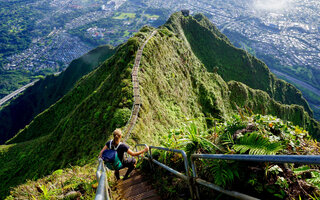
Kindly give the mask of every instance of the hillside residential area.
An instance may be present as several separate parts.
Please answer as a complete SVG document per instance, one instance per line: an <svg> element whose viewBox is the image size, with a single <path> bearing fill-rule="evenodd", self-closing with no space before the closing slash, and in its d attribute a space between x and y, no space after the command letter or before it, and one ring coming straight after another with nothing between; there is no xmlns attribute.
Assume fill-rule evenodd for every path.
<svg viewBox="0 0 320 200"><path fill-rule="evenodd" d="M91 0L0 0L0 199L9 200L19 199L104 200L140 200L273 199L277 200L310 199L320 199L320 91L320 2L313 0Z"/></svg>

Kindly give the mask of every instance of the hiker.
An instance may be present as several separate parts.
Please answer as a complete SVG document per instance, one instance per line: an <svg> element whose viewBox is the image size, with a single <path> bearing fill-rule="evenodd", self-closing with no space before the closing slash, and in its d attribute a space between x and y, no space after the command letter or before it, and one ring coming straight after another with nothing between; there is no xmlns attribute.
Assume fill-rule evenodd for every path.
<svg viewBox="0 0 320 200"><path fill-rule="evenodd" d="M128 178L129 174L132 172L136 165L136 159L132 158L124 159L124 154L126 151L129 155L133 156L137 156L146 152L150 149L149 148L148 146L144 149L140 151L136 152L133 152L131 149L130 150L128 145L120 142L122 137L122 134L120 129L115 129L113 133L114 138L113 140L109 140L100 152L99 157L100 158L101 158L103 153L106 149L111 149L109 148L116 150L119 158L122 164L121 170L123 168L128 168L128 169L124 177L123 178L124 180ZM119 172L119 170L115 170L115 175L118 181L120 179Z"/></svg>

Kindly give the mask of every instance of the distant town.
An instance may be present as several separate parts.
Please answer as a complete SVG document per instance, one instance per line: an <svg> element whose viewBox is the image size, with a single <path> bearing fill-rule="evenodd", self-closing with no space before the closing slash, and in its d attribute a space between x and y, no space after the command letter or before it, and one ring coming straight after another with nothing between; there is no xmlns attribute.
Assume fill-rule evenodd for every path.
<svg viewBox="0 0 320 200"><path fill-rule="evenodd" d="M160 25L160 23L156 23L160 16L153 13L152 9L148 13L148 6L146 9L143 5L128 3L124 0L96 1L91 4L81 5L80 1L71 0L67 1L59 0L55 0L50 4L54 11L49 15L44 18L37 21L36 24L46 23L50 23L51 18L58 16L68 15L70 20L65 22L59 27L52 27L52 31L48 34L37 38L32 38L32 42L28 48L19 53L11 55L5 58L3 68L7 70L24 69L32 71L39 71L48 68L58 71L64 68L73 60L99 45L110 44L115 46L125 41L136 32L144 25ZM72 10L84 10L82 15L76 17ZM162 16L165 18L169 15L167 14ZM160 14L166 14L158 10ZM166 21L163 18L162 22ZM122 5L126 3L127 6Z"/></svg>
<svg viewBox="0 0 320 200"><path fill-rule="evenodd" d="M164 12L162 17L167 18L171 12L183 9L187 9L194 13L201 12L206 13L222 32L229 34L240 34L245 42L239 40L239 45L243 48L249 47L255 52L269 55L280 61L281 65L295 65L308 66L319 68L320 64L320 51L319 2L315 0L298 0L294 1L294 5L289 5L281 10L259 7L257 7L248 1L240 1L234 0L226 1L220 0L210 1L206 0L192 1L168 1L164 0L136 1L117 0L96 2L85 8L80 4L76 4L80 1L71 1L55 0L49 5L58 9L51 15L64 15L70 13L72 9L86 9L89 11L80 16L73 18L66 22L63 27L54 28L49 34L40 38L34 38L30 47L20 53L5 58L6 62L4 69L15 69L21 67L31 70L35 68L39 70L47 67L51 68L55 68L59 65L66 65L89 50L102 43L117 45L124 41L145 24L152 24L161 16L157 15L144 14L148 8L161 9L168 9L167 13ZM106 26L99 26L99 20L109 18L119 22L117 23L100 23ZM50 16L46 19L41 19L36 23L44 23L49 20ZM93 26L85 27L92 24ZM115 34L118 38L114 38ZM141 12L144 17L141 17Z"/></svg>
<svg viewBox="0 0 320 200"><path fill-rule="evenodd" d="M274 73L294 84L301 90L313 108L320 113L320 95L316 91L320 91L320 22L320 2L316 0L230 0L226 1L222 0L178 0L174 1L164 0L97 0L93 1L79 0L53 0L48 7L46 2L39 0L21 5L6 2L6 7L0 10L1 16L8 17L12 7L17 10L14 20L6 19L7 23L2 26L3 30L8 30L7 38L0 39L6 41L14 41L10 44L1 45L6 48L2 54L0 50L0 66L6 70L22 69L34 72L49 69L53 72L61 71L72 61L92 49L100 45L108 44L116 46L124 42L143 26L148 25L157 27L163 24L174 11L189 10L192 15L196 13L204 13L230 40L236 46L246 50L264 61ZM25 21L25 13L30 14L29 21ZM305 84L298 84L302 80ZM22 30L26 33L21 36Z"/></svg>

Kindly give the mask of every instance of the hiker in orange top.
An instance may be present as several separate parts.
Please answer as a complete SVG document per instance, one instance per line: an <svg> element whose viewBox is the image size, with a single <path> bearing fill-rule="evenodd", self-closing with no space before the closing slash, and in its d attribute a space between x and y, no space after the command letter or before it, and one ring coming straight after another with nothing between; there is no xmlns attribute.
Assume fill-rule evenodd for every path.
<svg viewBox="0 0 320 200"><path fill-rule="evenodd" d="M107 149L115 149L122 164L122 168L128 168L128 169L124 177L123 178L124 180L128 178L129 174L132 172L136 165L136 160L133 158L124 159L124 154L126 151L129 155L133 156L137 156L146 152L150 149L149 148L148 146L144 149L140 151L136 152L133 152L127 144L121 143L122 134L120 129L116 129L113 133L114 138L113 140L109 140L100 152L99 157L100 159L102 156L103 152ZM119 172L119 170L115 170L115 175L118 181L120 179Z"/></svg>

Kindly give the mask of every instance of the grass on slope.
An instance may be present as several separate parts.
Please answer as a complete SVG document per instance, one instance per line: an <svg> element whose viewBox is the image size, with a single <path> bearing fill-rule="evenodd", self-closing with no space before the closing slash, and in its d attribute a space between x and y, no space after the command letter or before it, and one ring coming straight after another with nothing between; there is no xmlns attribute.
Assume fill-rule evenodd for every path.
<svg viewBox="0 0 320 200"><path fill-rule="evenodd" d="M236 154L269 155L283 154L290 155L319 155L320 144L311 137L307 131L298 126L293 126L291 122L286 122L278 118L268 115L254 115L247 109L240 109L239 115L235 115L229 120L218 122L216 120L216 126L209 128L204 124L197 125L192 121L189 122L176 129L172 129L162 136L161 141L161 146L184 150L188 156L194 153L217 154ZM199 160L196 162L198 175L202 179L208 181L228 190L237 191L261 199L318 199L320 190L319 183L319 166L314 165L308 166L301 166L301 164L257 163L253 162L242 162L222 160ZM190 198L188 186L184 180L178 178L162 168L155 166L150 174L163 199L180 199L182 195L186 199ZM153 158L167 165L180 172L185 171L183 160L180 154L162 151L153 151ZM211 189L199 186L201 199L232 199L228 196L221 196L222 194ZM149 171L149 164L147 161L141 166L146 169L143 171Z"/></svg>
<svg viewBox="0 0 320 200"><path fill-rule="evenodd" d="M266 65L245 51L234 47L224 35L217 30L214 26L204 15L200 14L193 16L185 17L179 12L172 15L164 26L176 33L183 39L187 40L195 54L207 68L210 71L217 71L225 81L236 80L244 83L250 87L255 89L259 89L267 92L272 98L285 104L295 104L302 105L309 114L312 115L312 111L305 100L302 96L301 92L292 85L278 79L273 75L270 72Z"/></svg>
<svg viewBox="0 0 320 200"><path fill-rule="evenodd" d="M17 185L28 179L37 179L58 169L66 167L71 163L82 165L93 161L115 127L123 127L128 118L132 104L132 93L131 72L137 48L153 29L145 27L125 44L119 47L115 55L113 56L97 69L81 79L72 91L66 95L54 105L33 120L31 124L19 133L22 135L32 135L33 140L16 144L9 147L2 147L4 151L0 156L0 162L5 163L0 170L0 180L6 180L0 183L0 194L7 195L9 187ZM139 74L139 78L141 87L142 105L137 124L134 129L129 144L134 144L134 141L155 145L159 144L160 138L172 128L178 128L189 119L197 118L196 123L211 128L213 124L206 117L219 119L223 121L229 118L238 111L233 103L250 106L252 110L260 110L259 105L271 100L268 94L259 90L253 90L238 82L235 87L223 80L219 74L210 72L206 68L192 51L187 42L179 36L164 27L148 42L144 49ZM302 106L289 106L278 103L270 106L270 113L275 109L282 119L287 114L280 111L289 110L301 119L308 118ZM238 93L243 96L241 100L237 101ZM257 103L248 104L252 101Z"/></svg>
<svg viewBox="0 0 320 200"><path fill-rule="evenodd" d="M75 164L82 165L88 163L96 158L99 151L102 147L114 128L124 126L127 119L120 115L128 116L126 110L130 112L132 104L132 96L131 71L138 46L143 38L134 37L129 39L127 43L119 47L115 55L110 58L94 71L82 78L72 90L55 104L35 118L32 123L19 133L22 138L29 138L34 140L22 142L8 148L0 156L0 163L7 163L1 167L0 174L0 190L1 198L7 195L10 187L18 185L24 182L28 179L35 180L58 169L63 168L71 164Z"/></svg>
<svg viewBox="0 0 320 200"><path fill-rule="evenodd" d="M320 139L320 124L314 119L309 116L302 106L298 105L284 105L273 99L265 92L260 90L255 90L250 88L242 83L234 81L230 81L228 84L230 92L230 98L232 102L233 109L237 109L237 107L250 109L254 113L264 114L262 115L268 114L279 117L283 120L293 122L294 125L298 125L309 131L311 135L315 138Z"/></svg>
<svg viewBox="0 0 320 200"><path fill-rule="evenodd" d="M33 118L56 102L72 88L81 77L95 69L100 64L112 55L113 55L115 51L113 47L109 46L101 46L91 51L79 58L71 62L68 68L58 76L51 75L39 81L33 86L27 89L24 94L21 95L14 100L7 106L0 111L0 132L1 136L0 140L0 144L2 144L9 139L16 135L20 129L22 129L33 120ZM9 143L12 143L24 141L34 138L34 134L26 135L21 136L19 133L17 136L12 139ZM51 125L49 122L48 129ZM46 130L40 130L38 131L48 131Z"/></svg>
<svg viewBox="0 0 320 200"><path fill-rule="evenodd" d="M24 184L18 186L11 190L9 195L5 200L22 199L78 199L76 198L85 199L93 199L95 196L95 190L94 188L97 184L95 173L97 169L97 164L89 164L82 167L76 166L72 166L68 168L56 170L51 174L43 178L33 181L29 180Z"/></svg>
<svg viewBox="0 0 320 200"><path fill-rule="evenodd" d="M297 125L303 126L309 130L316 138L320 133L320 125L307 114L302 106L294 105L284 105L272 99L267 93L260 90L254 90L239 82L234 82L227 83L216 73L208 72L206 68L194 54L185 41L178 37L167 29L163 28L149 41L144 50L141 65L140 80L142 100L143 104L138 122L133 132L136 133L133 137L134 140L140 140L153 144L159 141L158 138L171 128L175 128L189 119L201 117L224 119L228 119L237 109L236 104L241 107L248 107L258 113L275 115L285 120L291 120ZM207 120L210 127L210 120Z"/></svg>
<svg viewBox="0 0 320 200"><path fill-rule="evenodd" d="M227 101L223 102L223 98L227 97L227 84L223 81L219 75L206 72L205 68L197 58L193 54L190 48L187 47L184 41L178 38L171 32L166 29L160 29L156 35L148 42L144 49L141 61L141 70L139 74L142 100L143 105L140 111L138 122L133 132L135 134L132 139L145 142L152 144L157 144L161 136L171 128L176 128L189 119L204 117L226 118L231 111Z"/></svg>

